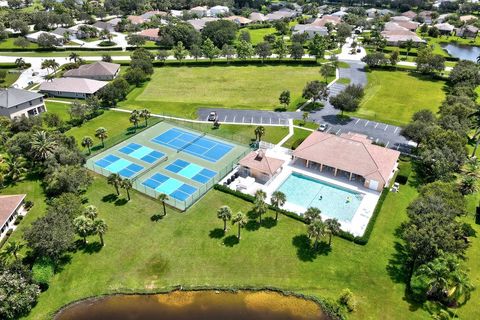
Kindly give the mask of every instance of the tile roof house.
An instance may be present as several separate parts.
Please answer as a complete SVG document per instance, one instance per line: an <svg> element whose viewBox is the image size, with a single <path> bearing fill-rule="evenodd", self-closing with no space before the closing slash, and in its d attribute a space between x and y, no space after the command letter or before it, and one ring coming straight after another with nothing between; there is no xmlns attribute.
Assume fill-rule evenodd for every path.
<svg viewBox="0 0 480 320"><path fill-rule="evenodd" d="M86 98L97 93L97 92L108 84L108 82L89 79L81 78L56 78L51 81L43 82L39 88L39 92L44 93L49 96L59 97L76 98Z"/></svg>
<svg viewBox="0 0 480 320"><path fill-rule="evenodd" d="M270 13L265 16L265 21L273 21L285 19L289 19L295 17L297 14L297 12L289 9L283 9L273 12Z"/></svg>
<svg viewBox="0 0 480 320"><path fill-rule="evenodd" d="M440 24L435 24L434 27L435 27L439 30L441 34L450 34L454 31L455 27L452 25L448 23L438 23Z"/></svg>
<svg viewBox="0 0 480 320"><path fill-rule="evenodd" d="M320 18L316 19L312 24L312 25L325 27L324 26L328 23L332 23L330 24L336 25L340 23L341 22L341 18L336 16L326 15L325 15Z"/></svg>
<svg viewBox="0 0 480 320"><path fill-rule="evenodd" d="M153 11L149 11L139 16L141 17L146 21L150 20L152 17L157 16L163 16L161 17L167 16L167 12L157 10Z"/></svg>
<svg viewBox="0 0 480 320"><path fill-rule="evenodd" d="M26 90L14 88L9 88L4 90L0 90L0 116L5 116L11 119L24 116L27 117L34 116L47 111L44 102L43 95L38 93Z"/></svg>
<svg viewBox="0 0 480 320"><path fill-rule="evenodd" d="M417 17L417 13L416 13L413 11L409 10L409 11L404 12L400 15L407 17L412 20Z"/></svg>
<svg viewBox="0 0 480 320"><path fill-rule="evenodd" d="M115 31L115 26L111 24L108 22L100 21L98 21L92 25L94 27L100 30L107 30L111 32Z"/></svg>
<svg viewBox="0 0 480 320"><path fill-rule="evenodd" d="M411 31L395 22L391 21L385 24L384 29L380 34L386 39L388 44L391 45L397 46L410 40L417 44L421 43L425 43L425 41L419 37L416 33Z"/></svg>
<svg viewBox="0 0 480 320"><path fill-rule="evenodd" d="M220 15L225 15L229 13L230 9L226 6L216 5L218 6L211 7L208 11L208 15L216 17Z"/></svg>
<svg viewBox="0 0 480 320"><path fill-rule="evenodd" d="M185 21L190 24L198 31L200 31L205 27L206 23L218 20L218 18L208 17L202 17L204 18L196 19L192 19Z"/></svg>
<svg viewBox="0 0 480 320"><path fill-rule="evenodd" d="M120 70L120 64L105 62L101 61L90 64L81 65L79 68L66 71L63 76L65 77L84 78L96 80L107 81L112 80L117 77Z"/></svg>
<svg viewBox="0 0 480 320"><path fill-rule="evenodd" d="M37 43L40 35L45 33L46 34L52 35L58 40L61 42L62 42L66 39L62 36L64 35L59 35L54 33L42 31L39 31L34 33L28 34L26 35L26 39L30 41L31 42Z"/></svg>
<svg viewBox="0 0 480 320"><path fill-rule="evenodd" d="M191 8L188 12L194 15L195 15L200 18L206 16L208 11L208 8L205 6L196 6L198 7Z"/></svg>
<svg viewBox="0 0 480 320"><path fill-rule="evenodd" d="M397 162L400 155L398 151L375 145L364 135L348 133L338 136L323 132L315 131L307 137L293 153L295 161L303 164L307 167L323 171L330 171L336 176L339 174L363 183L365 187L375 190L380 191L385 187L387 187L397 168Z"/></svg>
<svg viewBox="0 0 480 320"><path fill-rule="evenodd" d="M244 26L249 24L253 22L251 19L246 18L242 16L237 16L233 15L235 16L230 16L223 19L228 20L229 20L234 22L240 26Z"/></svg>
<svg viewBox="0 0 480 320"><path fill-rule="evenodd" d="M148 40L154 41L158 41L159 39L159 28L151 28L140 31L137 34L140 36Z"/></svg>
<svg viewBox="0 0 480 320"><path fill-rule="evenodd" d="M65 28L61 27L59 27L49 33L55 34L62 37L66 38L65 35L66 33L70 35L68 38L71 38L72 35L76 33L70 29Z"/></svg>
<svg viewBox="0 0 480 320"><path fill-rule="evenodd" d="M467 22L472 20L476 20L479 18L473 15L464 15L459 17L460 21L465 22Z"/></svg>
<svg viewBox="0 0 480 320"><path fill-rule="evenodd" d="M327 28L322 26L317 26L310 24L298 24L294 26L292 34L301 34L306 33L310 39L314 37L317 34L321 36L325 36L329 34Z"/></svg>
<svg viewBox="0 0 480 320"><path fill-rule="evenodd" d="M253 12L249 15L249 19L253 21L254 22L264 22L265 20L265 15L261 13L257 12Z"/></svg>
<svg viewBox="0 0 480 320"><path fill-rule="evenodd" d="M22 208L26 194L20 194L18 195L0 195L0 237L7 231Z"/></svg>
<svg viewBox="0 0 480 320"><path fill-rule="evenodd" d="M477 27L470 25L466 25L466 26L456 29L456 35L460 37L469 38L476 38L477 35L479 30Z"/></svg>
<svg viewBox="0 0 480 320"><path fill-rule="evenodd" d="M128 15L130 16L127 16L127 20L129 20L131 24L136 25L141 24L145 22L145 18L144 20L141 16L132 15Z"/></svg>
<svg viewBox="0 0 480 320"><path fill-rule="evenodd" d="M240 169L239 171L242 176L250 176L254 178L262 183L267 183L271 178L275 176L280 172L283 165L286 161L275 158L267 156L264 150L261 149L257 151L252 151L239 161Z"/></svg>

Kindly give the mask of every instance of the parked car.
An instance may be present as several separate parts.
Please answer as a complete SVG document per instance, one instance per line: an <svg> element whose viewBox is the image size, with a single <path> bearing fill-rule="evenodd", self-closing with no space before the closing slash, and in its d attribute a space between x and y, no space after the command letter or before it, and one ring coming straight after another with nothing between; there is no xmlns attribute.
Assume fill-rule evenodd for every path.
<svg viewBox="0 0 480 320"><path fill-rule="evenodd" d="M328 128L328 124L324 123L322 125L321 123L317 130L323 132L325 132Z"/></svg>
<svg viewBox="0 0 480 320"><path fill-rule="evenodd" d="M208 121L213 121L213 122L217 120L217 116L216 112L210 112L209 116L208 117Z"/></svg>

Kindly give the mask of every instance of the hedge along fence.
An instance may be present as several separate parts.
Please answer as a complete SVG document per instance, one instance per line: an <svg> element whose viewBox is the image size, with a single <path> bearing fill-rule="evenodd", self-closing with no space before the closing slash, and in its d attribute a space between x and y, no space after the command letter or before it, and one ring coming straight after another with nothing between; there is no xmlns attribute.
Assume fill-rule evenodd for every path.
<svg viewBox="0 0 480 320"><path fill-rule="evenodd" d="M14 63L0 63L0 69L16 69L20 70L22 69L18 69L17 65ZM26 62L24 70L31 67L31 64Z"/></svg>
<svg viewBox="0 0 480 320"><path fill-rule="evenodd" d="M36 48L0 48L0 52L59 52L82 51L122 51L122 47L104 47L92 48L76 46L71 46L73 47L54 47L46 48L42 47Z"/></svg>
<svg viewBox="0 0 480 320"><path fill-rule="evenodd" d="M336 303L326 299L304 294L269 286L260 287L254 286L241 286L237 287L231 286L201 286L175 285L152 291L148 290L138 290L127 288L118 288L113 292L95 296L91 296L71 302L63 306L55 312L50 314L50 318L55 319L63 311L71 307L84 302L94 302L94 301L113 296L132 295L144 296L151 295L168 294L179 291L190 292L215 291L220 291L226 293L236 293L241 291L252 292L264 292L277 293L289 297L311 301L317 304L328 318L332 320L346 320L343 309Z"/></svg>
<svg viewBox="0 0 480 320"><path fill-rule="evenodd" d="M445 60L448 61L456 62L460 60L459 58L448 56L444 56ZM396 48L395 49L391 48L384 48L383 51L383 53L389 53L393 52ZM400 47L398 48L400 53L401 54L406 55L407 52L406 49ZM410 51L408 54L408 56L416 57L418 55L417 52L413 51L414 52ZM380 52L382 51L377 51Z"/></svg>
<svg viewBox="0 0 480 320"><path fill-rule="evenodd" d="M344 239L355 243L361 245L366 245L368 242L376 220L378 215L381 210L384 201L389 191L389 188L384 188L380 196L376 206L367 226L363 235L361 236L355 236L348 232L341 230L338 235L339 237ZM233 190L226 186L215 184L214 189L237 197L254 204L255 197L251 195L243 193L239 191ZM288 217L301 222L307 224L306 220L301 216L296 213L279 208L269 205L269 210L275 211Z"/></svg>
<svg viewBox="0 0 480 320"><path fill-rule="evenodd" d="M159 61L157 60L153 62L154 66L158 67L167 66L201 66L205 67L212 66L242 66L255 65L259 66L266 65L275 65L314 66L318 65L317 60L313 58L299 59L297 60L289 58L281 59L274 58L266 59L262 62L262 59L252 58L250 59L232 59L227 61L227 59L215 59L212 61L206 59L198 60L199 61L194 60L174 61L176 60Z"/></svg>

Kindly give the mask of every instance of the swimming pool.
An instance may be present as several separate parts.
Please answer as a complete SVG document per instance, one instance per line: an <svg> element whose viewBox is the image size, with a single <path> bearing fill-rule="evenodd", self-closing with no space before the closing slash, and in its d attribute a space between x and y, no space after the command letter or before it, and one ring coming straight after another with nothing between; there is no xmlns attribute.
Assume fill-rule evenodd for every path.
<svg viewBox="0 0 480 320"><path fill-rule="evenodd" d="M340 221L350 222L361 203L363 198L362 194L306 176L296 173L292 173L283 183L278 190L285 194L288 202L306 209L310 207L315 207L321 210L322 213L330 218L336 218Z"/></svg>

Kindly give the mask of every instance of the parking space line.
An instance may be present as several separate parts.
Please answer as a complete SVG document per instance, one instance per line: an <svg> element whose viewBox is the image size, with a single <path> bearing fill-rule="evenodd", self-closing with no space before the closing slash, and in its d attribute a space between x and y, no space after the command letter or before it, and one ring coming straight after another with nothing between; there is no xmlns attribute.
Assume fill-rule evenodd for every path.
<svg viewBox="0 0 480 320"><path fill-rule="evenodd" d="M246 117L242 116L242 123L245 123L245 119L244 118Z"/></svg>
<svg viewBox="0 0 480 320"><path fill-rule="evenodd" d="M399 128L397 126L394 132L396 134Z"/></svg>
<svg viewBox="0 0 480 320"><path fill-rule="evenodd" d="M397 148L397 152L399 150L400 146L401 145L397 145L396 150Z"/></svg>
<svg viewBox="0 0 480 320"><path fill-rule="evenodd" d="M329 127L326 131L326 133L330 133L329 132L332 128L333 127Z"/></svg>
<svg viewBox="0 0 480 320"><path fill-rule="evenodd" d="M263 121L263 117L261 117L261 120L260 122L262 125Z"/></svg>
<svg viewBox="0 0 480 320"><path fill-rule="evenodd" d="M368 125L369 121L366 121L365 126L366 127Z"/></svg>
<svg viewBox="0 0 480 320"><path fill-rule="evenodd" d="M356 120L355 125L359 123L358 122L361 120L359 119L357 119L357 122Z"/></svg>
<svg viewBox="0 0 480 320"><path fill-rule="evenodd" d="M253 123L253 118L252 116L250 123Z"/></svg>
<svg viewBox="0 0 480 320"><path fill-rule="evenodd" d="M227 115L226 115L223 122L227 122L226 121L228 117Z"/></svg>
<svg viewBox="0 0 480 320"><path fill-rule="evenodd" d="M378 143L379 138L376 138L375 143Z"/></svg>
<svg viewBox="0 0 480 320"><path fill-rule="evenodd" d="M272 118L270 118L270 125L272 122Z"/></svg>
<svg viewBox="0 0 480 320"><path fill-rule="evenodd" d="M380 123L376 123L375 128L377 128L379 124Z"/></svg>
<svg viewBox="0 0 480 320"><path fill-rule="evenodd" d="M386 125L384 129L384 131L386 131L388 127L388 125Z"/></svg>
<svg viewBox="0 0 480 320"><path fill-rule="evenodd" d="M236 114L233 119L234 124L236 119Z"/></svg>
<svg viewBox="0 0 480 320"><path fill-rule="evenodd" d="M337 136L341 130L340 128L336 133Z"/></svg>
<svg viewBox="0 0 480 320"><path fill-rule="evenodd" d="M384 146L388 148L388 146L390 142L391 141L387 141L386 145Z"/></svg>

